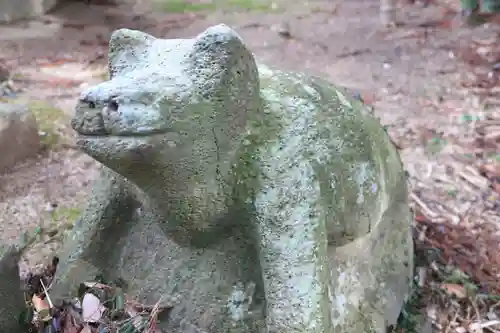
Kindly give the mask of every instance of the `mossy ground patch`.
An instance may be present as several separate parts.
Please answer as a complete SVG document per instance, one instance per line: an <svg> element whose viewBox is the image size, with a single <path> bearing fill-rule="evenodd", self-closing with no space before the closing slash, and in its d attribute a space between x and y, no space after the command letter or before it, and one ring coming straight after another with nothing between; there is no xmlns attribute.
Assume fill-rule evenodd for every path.
<svg viewBox="0 0 500 333"><path fill-rule="evenodd" d="M71 229L75 220L79 217L82 212L83 211L79 208L73 207L58 207L51 213L52 217L52 221L53 223L58 225L62 225L69 229Z"/></svg>
<svg viewBox="0 0 500 333"><path fill-rule="evenodd" d="M27 104L34 115L37 121L41 138L41 142L44 147L50 149L55 148L58 144L63 142L64 138L64 127L67 126L69 119L61 109L55 107L44 101L31 101Z"/></svg>
<svg viewBox="0 0 500 333"><path fill-rule="evenodd" d="M205 1L173 0L156 0L155 2L156 8L164 12L169 13L203 12L213 12L218 10L251 11L273 12L279 10L279 6L269 0L221 0Z"/></svg>

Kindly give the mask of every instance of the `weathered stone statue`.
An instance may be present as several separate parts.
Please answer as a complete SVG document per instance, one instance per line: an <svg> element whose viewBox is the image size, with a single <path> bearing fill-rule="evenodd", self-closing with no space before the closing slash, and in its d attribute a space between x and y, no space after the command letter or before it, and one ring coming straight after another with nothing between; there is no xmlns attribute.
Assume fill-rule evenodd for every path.
<svg viewBox="0 0 500 333"><path fill-rule="evenodd" d="M109 50L110 80L91 88L81 96L72 125L79 134L78 144L88 154L104 165L103 178L98 181L85 211L78 221L62 252L54 295L70 291L73 285L100 273L108 280L119 278L127 282L129 295L153 303L162 298L177 297L169 319L160 323L169 332L267 332L271 333L382 332L397 319L412 278L411 218L407 200L405 175L398 155L383 128L358 101L321 79L275 70L258 64L235 32L223 24L210 28L193 39L158 39L142 32L123 29L112 34Z"/></svg>

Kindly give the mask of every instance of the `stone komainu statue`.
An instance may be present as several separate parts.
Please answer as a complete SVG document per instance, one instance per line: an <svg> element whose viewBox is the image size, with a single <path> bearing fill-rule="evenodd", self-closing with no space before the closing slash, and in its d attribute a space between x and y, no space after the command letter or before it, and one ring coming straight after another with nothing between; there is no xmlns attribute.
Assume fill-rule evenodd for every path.
<svg viewBox="0 0 500 333"><path fill-rule="evenodd" d="M224 24L208 29L193 39L158 39L142 32L122 29L112 35L109 48L109 81L96 85L82 94L72 123L81 149L103 165L103 177L96 182L87 207L64 244L53 294L61 296L85 279L101 273L108 280L119 278L127 282L129 295L153 303L163 297L176 297L177 301L168 319L159 324L169 332L262 332L276 333L383 332L396 321L412 280L412 258L411 217L407 201L406 179L400 159L383 128L366 110L362 103L341 89L321 79L273 69L256 63L252 54L235 32Z"/></svg>

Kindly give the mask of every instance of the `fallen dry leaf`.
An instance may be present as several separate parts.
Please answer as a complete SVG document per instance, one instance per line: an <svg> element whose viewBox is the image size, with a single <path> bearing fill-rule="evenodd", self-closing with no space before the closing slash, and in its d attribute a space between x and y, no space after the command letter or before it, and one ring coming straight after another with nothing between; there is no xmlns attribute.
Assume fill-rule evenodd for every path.
<svg viewBox="0 0 500 333"><path fill-rule="evenodd" d="M41 320L43 321L47 321L51 319L50 313L50 309L49 305L46 300L42 299L36 295L33 295L32 300L33 306L38 314L39 314Z"/></svg>
<svg viewBox="0 0 500 333"><path fill-rule="evenodd" d="M484 164L479 167L479 171L484 174L488 177L500 177L500 165L496 164Z"/></svg>
<svg viewBox="0 0 500 333"><path fill-rule="evenodd" d="M109 290L112 289L111 287L105 284L104 284L97 282L83 282L84 286L88 288L96 288L105 290Z"/></svg>
<svg viewBox="0 0 500 333"><path fill-rule="evenodd" d="M450 295L454 295L460 299L464 299L467 295L466 291L464 287L458 284L446 283L440 284L440 288Z"/></svg>
<svg viewBox="0 0 500 333"><path fill-rule="evenodd" d="M62 59L40 59L37 61L37 65L41 67L56 67L69 63L74 63L78 61L75 59L70 59L64 58Z"/></svg>
<svg viewBox="0 0 500 333"><path fill-rule="evenodd" d="M361 99L365 105L373 105L374 101L375 103L376 98L374 93L366 91L361 91L360 94Z"/></svg>
<svg viewBox="0 0 500 333"><path fill-rule="evenodd" d="M499 194L500 194L500 184L495 182L495 183L492 184L492 187L495 192Z"/></svg>
<svg viewBox="0 0 500 333"><path fill-rule="evenodd" d="M94 295L90 293L86 293L83 298L82 303L83 320L88 323L94 323L98 322L101 318L104 311L104 308L99 299Z"/></svg>

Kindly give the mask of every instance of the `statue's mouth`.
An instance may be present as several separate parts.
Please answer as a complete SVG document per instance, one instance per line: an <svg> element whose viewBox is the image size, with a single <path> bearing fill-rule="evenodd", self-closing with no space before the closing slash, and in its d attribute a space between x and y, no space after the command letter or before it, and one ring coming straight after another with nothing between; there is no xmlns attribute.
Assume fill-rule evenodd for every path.
<svg viewBox="0 0 500 333"><path fill-rule="evenodd" d="M74 117L71 121L71 126L80 138L104 138L113 136L114 137L146 137L161 134L168 132L168 129L156 128L149 126L145 126L137 127L131 126L132 130L125 129L113 130L106 128L102 116L96 114L93 118L79 117Z"/></svg>
<svg viewBox="0 0 500 333"><path fill-rule="evenodd" d="M99 161L108 161L112 160L117 161L148 161L147 156L151 155L152 148L155 144L156 141L161 140L161 138L154 138L159 134L141 135L119 135L121 136L107 134L101 135L94 134L90 135L86 134L78 134L76 141L76 145L78 148Z"/></svg>
<svg viewBox="0 0 500 333"><path fill-rule="evenodd" d="M168 132L168 130L155 130L157 131L139 132L121 132L117 133L103 132L98 132L98 131L90 133L88 132L82 132L76 131L79 138L94 139L115 137L122 138L144 138L157 135L164 134Z"/></svg>
<svg viewBox="0 0 500 333"><path fill-rule="evenodd" d="M94 121L91 126L86 125L80 121L76 117L72 120L71 125L77 134L76 141L76 146L98 160L107 154L111 154L116 158L120 156L119 160L126 160L135 159L140 152L150 150L151 142L156 141L155 137L163 134L167 132L166 130L154 130L150 129L142 131L109 131L105 126Z"/></svg>

